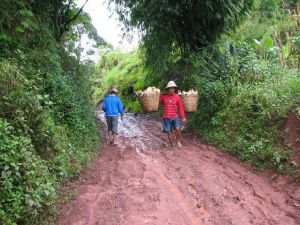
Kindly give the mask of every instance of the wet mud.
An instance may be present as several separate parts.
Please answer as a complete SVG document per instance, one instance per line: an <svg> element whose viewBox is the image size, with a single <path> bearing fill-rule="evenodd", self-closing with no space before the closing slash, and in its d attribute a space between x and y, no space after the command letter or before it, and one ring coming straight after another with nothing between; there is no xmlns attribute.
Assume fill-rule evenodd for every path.
<svg viewBox="0 0 300 225"><path fill-rule="evenodd" d="M272 181L271 174L254 171L245 164L215 148L202 143L191 134L184 135L184 148L172 150L168 145L166 136L162 132L161 123L153 116L141 116L127 115L123 122L120 121L120 135L119 146L113 148L107 144L103 114L98 110L98 117L102 122L102 142L101 153L94 161L91 166L82 172L81 179L72 182L67 185L68 190L78 193L74 199L60 207L60 215L57 221L59 225L155 225L228 225L232 224L243 225L276 225L300 225L300 186L295 184L289 184L287 179L281 176Z"/></svg>

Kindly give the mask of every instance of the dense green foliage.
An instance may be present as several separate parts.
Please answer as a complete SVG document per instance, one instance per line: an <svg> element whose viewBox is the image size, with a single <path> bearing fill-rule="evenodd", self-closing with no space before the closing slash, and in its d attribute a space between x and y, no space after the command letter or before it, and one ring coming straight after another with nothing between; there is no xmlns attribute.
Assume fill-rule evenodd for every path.
<svg viewBox="0 0 300 225"><path fill-rule="evenodd" d="M104 43L91 24L89 17L78 9L74 1L30 1L16 0L14 1L1 1L0 6L1 15L0 20L0 173L0 224L49 224L48 219L55 209L57 184L62 181L78 173L83 165L87 164L89 160L97 149L98 143L98 129L93 110L91 99L90 77L93 73L93 67L91 63L81 61L81 50L77 46L81 36L86 34L95 40L95 45L99 46Z"/></svg>
<svg viewBox="0 0 300 225"><path fill-rule="evenodd" d="M131 53L124 53L116 51L101 51L99 62L96 67L96 74L94 82L94 102L96 103L107 95L109 90L114 87L118 89L119 93L119 97L123 100L127 111L141 112L140 105L136 96L135 92L144 88L145 84L145 78L147 71L142 61L142 56L139 52Z"/></svg>
<svg viewBox="0 0 300 225"><path fill-rule="evenodd" d="M280 0L275 6L274 13L271 18L265 16L270 9L265 9L265 2L262 1L238 30L232 35L224 36L214 48L214 51L202 52L191 58L192 66L191 75L194 79L201 94L200 107L192 119L195 131L209 142L220 146L225 150L254 165L258 168L263 168L274 166L280 171L284 171L284 165L288 165L291 154L288 148L283 149L280 142L279 134L288 113L298 107L300 101L299 54L298 40L300 34L297 28L297 24L293 17L283 8Z"/></svg>
<svg viewBox="0 0 300 225"><path fill-rule="evenodd" d="M248 48L248 52L244 55L233 56L229 53L220 53L222 58L214 62L214 66L210 65L201 56L196 58L195 70L192 72L195 77L202 77L196 81L198 90L201 97L199 110L192 117L194 130L210 143L219 145L225 150L239 157L244 160L253 164L258 168L265 168L271 166L275 166L282 170L284 164L289 157L289 152L275 147L278 142L278 134L289 111L296 107L300 100L299 91L300 78L298 73L284 69L276 62L262 60L255 52ZM203 77L200 71L206 71L209 70L211 77ZM235 49L241 51L245 50L245 45L240 49Z"/></svg>
<svg viewBox="0 0 300 225"><path fill-rule="evenodd" d="M131 27L136 27L140 29L143 35L142 36L143 45L146 51L148 62L155 66L163 66L160 61L170 59L169 56L178 57L182 56L185 57L192 52L196 52L204 47L213 43L219 38L222 33L231 31L241 20L252 5L253 0L242 0L238 1L226 0L201 0L197 1L183 0L170 1L160 0L153 0L149 1L143 0L110 0L110 2L114 2L121 19L124 23L127 29L131 29Z"/></svg>
<svg viewBox="0 0 300 225"><path fill-rule="evenodd" d="M281 172L290 161L291 152L281 145L278 135L289 111L299 108L300 96L300 51L299 47L300 39L299 28L294 18L296 0L253 0L235 1L227 0L185 1L149 1L115 0L117 10L127 29L138 27L142 32L142 48L134 53L124 53L113 51L109 48L100 48L100 59L95 68L92 62L83 60L80 39L85 35L94 40L95 48L105 44L102 38L97 35L88 15L78 8L73 0L40 1L36 0L2 0L0 4L0 185L0 224L8 225L17 224L47 224L56 204L57 186L66 179L77 174L93 155L98 145L98 128L95 119L92 104L102 99L110 88L115 87L119 89L120 95L128 111L141 111L134 92L152 85L163 88L168 80L174 79L182 89L196 88L200 94L199 111L189 116L193 130L208 142L216 145L259 168L275 167Z"/></svg>
<svg viewBox="0 0 300 225"><path fill-rule="evenodd" d="M237 27L238 21L233 25L237 26L234 32L227 33L222 30L223 35L219 36L207 27L207 32L216 39L207 39L206 45L201 35L196 35L203 44L187 54L173 54L180 48L180 44L171 31L175 25L180 27L174 30L185 35L183 25L178 25L180 21L184 21L179 12L184 12L180 1L170 3L164 2L155 6L150 2L146 7L150 13L154 10L159 13L149 15L143 11L145 2L125 1L117 1L121 8L120 16L125 16L121 6L129 4L131 20L122 19L132 26L141 26L145 33L141 54L145 53L146 63L152 56L148 54L149 49L155 51L155 55L164 52L164 47L172 49L165 52L167 57L159 59L160 66L154 63L147 65L147 70L141 67L139 72L134 73L142 75L143 83L132 81L131 85L145 88L150 85L154 85L162 89L168 80L175 80L184 91L194 87L200 94L200 102L198 111L189 116L193 130L209 143L222 147L226 151L252 164L257 168L276 167L281 173L290 162L292 152L286 146L282 145L279 135L288 113L298 107L300 101L299 48L300 33L294 16L296 1L287 1L283 0L273 1L253 1L253 7L243 22ZM114 74L118 79L108 81L106 87L113 85L119 86L125 91L128 87L123 81L128 79L129 83L130 71L115 70L101 65L108 70L105 74ZM199 27L190 26L191 32L200 32L202 25L198 23ZM122 68L127 68L127 62L123 61ZM130 102L132 98L121 96ZM147 37L157 42L148 42ZM167 38L171 42L168 44L164 43ZM169 10L175 14L166 14ZM160 23L161 19L163 25L159 28ZM164 20L159 16L165 15ZM188 1L190 5L195 1ZM215 14L219 13L215 10Z"/></svg>

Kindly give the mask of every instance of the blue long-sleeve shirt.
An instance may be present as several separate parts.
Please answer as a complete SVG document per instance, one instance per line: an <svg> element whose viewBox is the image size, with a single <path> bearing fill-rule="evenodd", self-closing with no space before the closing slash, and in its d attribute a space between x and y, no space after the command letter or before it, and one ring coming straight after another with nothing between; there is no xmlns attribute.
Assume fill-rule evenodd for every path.
<svg viewBox="0 0 300 225"><path fill-rule="evenodd" d="M106 97L103 102L102 108L105 113L105 116L119 116L119 115L123 116L124 112L123 106L121 101L117 96L113 95L110 95Z"/></svg>

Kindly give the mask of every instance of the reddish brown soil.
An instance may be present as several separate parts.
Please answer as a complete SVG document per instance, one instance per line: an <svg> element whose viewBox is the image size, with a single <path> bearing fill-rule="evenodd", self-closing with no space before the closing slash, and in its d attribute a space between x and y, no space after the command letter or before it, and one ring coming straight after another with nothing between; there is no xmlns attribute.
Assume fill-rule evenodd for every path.
<svg viewBox="0 0 300 225"><path fill-rule="evenodd" d="M202 144L198 139L191 135L185 135L185 148L174 150L168 148L165 135L161 131L160 124L148 116L135 117L128 115L126 120L121 124L120 147L109 147L104 138L100 156L95 159L90 168L83 171L80 180L66 185L70 191L76 191L77 195L75 199L60 208L60 216L56 224L63 225L199 225L225 225L229 224L246 225L250 224L261 225L271 225L275 224L290 225L300 224L300 185L290 185L284 177L280 177L271 182L271 175L254 171L234 158L212 147Z"/></svg>
<svg viewBox="0 0 300 225"><path fill-rule="evenodd" d="M300 120L295 112L290 112L292 113L289 113L288 117L285 123L283 134L284 139L286 143L284 144L287 145L292 149L293 153L293 154L292 158L297 165L300 166Z"/></svg>

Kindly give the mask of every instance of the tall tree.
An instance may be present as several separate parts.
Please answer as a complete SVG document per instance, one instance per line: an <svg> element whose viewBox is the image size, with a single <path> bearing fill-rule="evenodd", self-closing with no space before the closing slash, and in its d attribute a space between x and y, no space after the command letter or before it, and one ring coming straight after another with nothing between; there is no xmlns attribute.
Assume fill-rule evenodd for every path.
<svg viewBox="0 0 300 225"><path fill-rule="evenodd" d="M181 56L185 56L192 52L198 51L202 48L216 41L222 33L231 31L241 20L242 16L246 14L247 10L251 7L253 0L108 0L115 5L120 16L120 20L123 21L127 29L131 29L132 27L136 27L140 29L142 33L142 39L148 54L153 56L158 59L160 54L168 57L173 51L178 51Z"/></svg>

